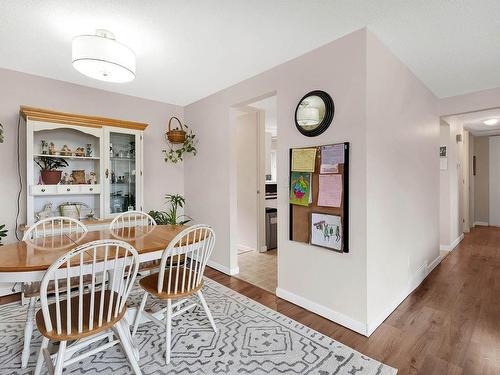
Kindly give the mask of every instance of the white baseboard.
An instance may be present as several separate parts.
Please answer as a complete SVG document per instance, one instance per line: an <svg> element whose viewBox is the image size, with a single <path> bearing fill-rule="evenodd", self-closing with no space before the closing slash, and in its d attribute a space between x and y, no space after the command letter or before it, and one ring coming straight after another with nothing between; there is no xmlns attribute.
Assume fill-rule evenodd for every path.
<svg viewBox="0 0 500 375"><path fill-rule="evenodd" d="M370 336L389 316L425 279L440 262L443 259L439 256L428 265L425 264L421 266L409 283L407 289L402 292L394 301L379 317L379 318L367 324L367 336Z"/></svg>
<svg viewBox="0 0 500 375"><path fill-rule="evenodd" d="M476 221L474 222L474 226L489 226L489 223L488 222Z"/></svg>
<svg viewBox="0 0 500 375"><path fill-rule="evenodd" d="M239 273L239 267L229 268L213 261L211 260L210 259L207 263L208 266L217 270L221 272L231 276L235 275Z"/></svg>
<svg viewBox="0 0 500 375"><path fill-rule="evenodd" d="M454 240L451 244L447 245L440 245L440 250L445 251L452 251L464 238L464 234L462 233L458 238Z"/></svg>
<svg viewBox="0 0 500 375"><path fill-rule="evenodd" d="M366 325L343 314L330 309L310 300L278 287L276 290L276 295L281 298L293 303L328 319L352 330L358 333L366 336Z"/></svg>
<svg viewBox="0 0 500 375"><path fill-rule="evenodd" d="M256 249L248 246L242 245L237 245L237 249L239 250L246 251L256 251Z"/></svg>
<svg viewBox="0 0 500 375"><path fill-rule="evenodd" d="M428 267L427 273L430 274L439 263L440 265L441 260L442 260L441 256L438 256Z"/></svg>

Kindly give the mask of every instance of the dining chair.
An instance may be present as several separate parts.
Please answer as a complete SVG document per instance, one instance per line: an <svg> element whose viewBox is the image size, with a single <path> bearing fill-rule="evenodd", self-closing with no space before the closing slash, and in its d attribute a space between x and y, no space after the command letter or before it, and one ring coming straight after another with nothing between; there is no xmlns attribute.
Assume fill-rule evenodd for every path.
<svg viewBox="0 0 500 375"><path fill-rule="evenodd" d="M127 311L127 300L137 275L139 264L139 258L137 250L129 244L123 241L107 239L90 242L77 247L55 261L49 268L42 279L40 296L41 308L36 315L36 324L43 337L34 374L40 375L44 361L50 374L60 375L65 367L78 363L86 358L120 343L135 374L142 374L136 358L134 344L126 320L123 319ZM48 350L48 345L50 340L59 342L58 352L51 356ZM55 284L54 302L50 303L48 298L50 282ZM91 279L90 290L86 292L83 280L83 275L90 275ZM76 292L60 294L62 288ZM101 341L103 342L90 348L86 348ZM108 339L112 333L114 339Z"/></svg>
<svg viewBox="0 0 500 375"><path fill-rule="evenodd" d="M88 230L82 222L70 217L57 216L44 219L37 222L27 229L23 236L23 241L27 242L34 241L41 238L52 237L52 241L57 237L62 237L66 234L86 234ZM26 369L30 354L30 345L33 329L36 303L40 295L40 282L22 283L21 294L22 304L27 299L29 299L26 319L23 348L21 359L21 367ZM54 286L52 283L49 287L49 291L54 292Z"/></svg>
<svg viewBox="0 0 500 375"><path fill-rule="evenodd" d="M110 224L109 229L113 231L114 230L125 228L141 226L156 226L157 224L153 217L148 214L144 212L132 210L121 213L114 218Z"/></svg>
<svg viewBox="0 0 500 375"><path fill-rule="evenodd" d="M146 227L150 228L156 226L157 224L153 217L146 213L145 212L132 210L121 213L113 219L109 226L110 231L115 234L117 238L122 239L128 238L132 239L137 236L133 228L138 227ZM159 260L144 261L140 264L139 273L142 274L148 273L152 270L159 268Z"/></svg>
<svg viewBox="0 0 500 375"><path fill-rule="evenodd" d="M143 278L139 282L141 288L145 291L139 308L136 314L132 335L135 336L142 316L148 320L165 327L166 335L166 364L170 363L171 353L172 319L199 305L198 303L192 303L191 298L196 296L205 312L214 332L217 332L217 327L202 293L204 270L215 245L215 234L212 228L203 224L192 226L182 231L174 238L163 252L161 259L159 271ZM159 311L151 313L144 310L148 295L166 302L167 306ZM164 321L160 320L164 314Z"/></svg>

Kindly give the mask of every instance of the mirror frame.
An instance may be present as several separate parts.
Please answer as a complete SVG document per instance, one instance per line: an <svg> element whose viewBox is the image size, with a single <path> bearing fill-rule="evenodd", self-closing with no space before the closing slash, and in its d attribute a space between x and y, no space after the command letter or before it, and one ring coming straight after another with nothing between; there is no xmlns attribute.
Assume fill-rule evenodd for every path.
<svg viewBox="0 0 500 375"><path fill-rule="evenodd" d="M295 123L296 127L300 133L306 136L310 137L314 137L319 135L326 131L330 125L333 119L335 111L335 108L333 100L329 94L324 91L320 90L315 90L309 92L303 96L297 105L295 112ZM306 130L301 127L298 123L297 118L297 113L300 105L304 100L311 96L317 96L321 98L325 104L325 115L323 119L319 125L315 128L311 130Z"/></svg>

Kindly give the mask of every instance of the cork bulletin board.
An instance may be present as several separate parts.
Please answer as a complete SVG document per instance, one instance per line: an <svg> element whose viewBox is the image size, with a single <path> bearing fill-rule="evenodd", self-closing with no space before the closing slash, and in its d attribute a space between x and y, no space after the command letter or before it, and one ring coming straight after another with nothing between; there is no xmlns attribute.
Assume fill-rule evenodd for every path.
<svg viewBox="0 0 500 375"><path fill-rule="evenodd" d="M334 144L311 147L290 149L289 212L289 240L306 243L316 246L325 247L331 250L343 253L349 253L349 142ZM310 184L309 203L305 201L300 204L293 204L294 185L297 180L297 174L294 170L293 154L300 150L304 151L316 148L316 153L314 163L310 173L303 174L308 178L305 185ZM339 152L343 147L343 160L328 171L323 167L322 155L328 155L321 151L334 148ZM336 180L336 185L328 185L324 182L331 179ZM326 201L325 196L334 197L334 200ZM333 195L328 190L333 186L335 190ZM330 245L329 241L333 241L336 245Z"/></svg>

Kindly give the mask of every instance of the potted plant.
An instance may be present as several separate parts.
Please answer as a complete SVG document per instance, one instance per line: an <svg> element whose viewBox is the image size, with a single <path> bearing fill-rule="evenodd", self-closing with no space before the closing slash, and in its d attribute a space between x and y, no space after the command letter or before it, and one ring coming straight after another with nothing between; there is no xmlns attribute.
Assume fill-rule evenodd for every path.
<svg viewBox="0 0 500 375"><path fill-rule="evenodd" d="M3 225L0 225L0 246L2 246L3 245L1 241L2 239L3 238L7 236L7 232L8 232L6 228L5 230L5 224L1 224Z"/></svg>
<svg viewBox="0 0 500 375"><path fill-rule="evenodd" d="M191 221L190 217L186 215L177 216L177 211L179 207L183 208L185 203L185 199L182 195L176 194L167 194L165 197L167 202L170 206L169 212L151 210L148 214L155 219L156 223L162 225L183 225Z"/></svg>
<svg viewBox="0 0 500 375"><path fill-rule="evenodd" d="M165 161L168 162L169 161L175 164L176 163L183 160L183 155L187 153L191 153L195 156L197 152L196 147L197 140L195 140L195 135L192 131L187 125L183 125L178 118L172 117L169 122L168 129L166 136L169 143L168 144L169 150L162 150L165 155ZM173 119L177 120L180 125L180 128L171 129L171 123Z"/></svg>
<svg viewBox="0 0 500 375"><path fill-rule="evenodd" d="M61 158L48 157L40 156L35 159L35 163L40 167L41 173L41 177L44 184L51 185L55 185L59 183L61 179L62 172L59 168L67 167L69 165L65 159Z"/></svg>

